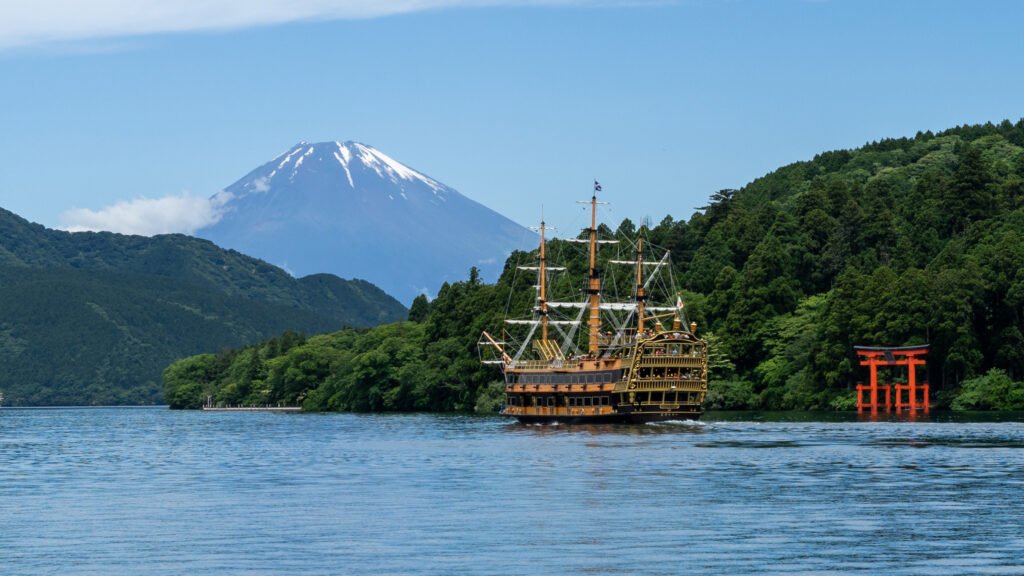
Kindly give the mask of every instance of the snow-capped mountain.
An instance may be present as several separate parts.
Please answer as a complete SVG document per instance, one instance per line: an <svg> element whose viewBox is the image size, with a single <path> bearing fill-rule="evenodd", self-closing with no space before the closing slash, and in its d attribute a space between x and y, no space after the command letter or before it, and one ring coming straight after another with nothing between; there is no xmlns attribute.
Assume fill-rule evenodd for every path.
<svg viewBox="0 0 1024 576"><path fill-rule="evenodd" d="M451 188L369 146L353 142L301 143L244 176L214 198L223 204L223 217L216 223L199 231L197 235L282 267L297 276L321 272L369 280L405 303L422 291L434 294L443 281L464 280L471 266L477 266L488 280L497 277L510 250L529 247L535 242L532 232Z"/></svg>

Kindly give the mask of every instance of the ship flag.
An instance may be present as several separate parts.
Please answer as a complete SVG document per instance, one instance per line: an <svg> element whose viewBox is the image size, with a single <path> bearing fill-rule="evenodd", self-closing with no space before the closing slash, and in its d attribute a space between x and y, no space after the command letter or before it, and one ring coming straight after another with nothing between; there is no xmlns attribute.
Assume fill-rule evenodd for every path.
<svg viewBox="0 0 1024 576"><path fill-rule="evenodd" d="M595 192L599 192L602 191L602 188L600 184L596 179L594 182L594 190Z"/></svg>

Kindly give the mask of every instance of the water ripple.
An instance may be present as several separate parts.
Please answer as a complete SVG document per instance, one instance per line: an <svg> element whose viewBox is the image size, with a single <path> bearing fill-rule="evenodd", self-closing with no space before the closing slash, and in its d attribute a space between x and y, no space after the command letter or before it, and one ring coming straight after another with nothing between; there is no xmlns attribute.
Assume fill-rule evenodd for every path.
<svg viewBox="0 0 1024 576"><path fill-rule="evenodd" d="M638 426L518 426L498 418L418 414L393 416L175 412L159 409L4 410L0 410L0 548L3 575L72 574L655 574L678 573L763 574L1024 574L1024 425L1004 415L988 421L871 421L791 415L711 415L704 421Z"/></svg>

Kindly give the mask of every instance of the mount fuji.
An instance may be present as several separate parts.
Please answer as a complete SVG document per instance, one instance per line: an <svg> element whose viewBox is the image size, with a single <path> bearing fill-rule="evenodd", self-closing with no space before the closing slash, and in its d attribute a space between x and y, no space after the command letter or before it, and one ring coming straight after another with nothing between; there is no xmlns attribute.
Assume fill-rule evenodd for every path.
<svg viewBox="0 0 1024 576"><path fill-rule="evenodd" d="M280 266L296 276L325 272L368 280L407 303L421 292L435 293L443 281L464 280L475 265L485 278L496 278L511 250L533 246L534 234L511 220L368 145L350 142L300 143L243 177L213 198L223 208L221 220L197 232L198 236Z"/></svg>

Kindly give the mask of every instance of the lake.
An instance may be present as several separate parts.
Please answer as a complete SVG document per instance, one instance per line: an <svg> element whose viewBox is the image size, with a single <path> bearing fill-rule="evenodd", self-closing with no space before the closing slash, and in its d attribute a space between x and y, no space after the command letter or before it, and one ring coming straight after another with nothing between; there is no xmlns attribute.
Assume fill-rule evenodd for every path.
<svg viewBox="0 0 1024 576"><path fill-rule="evenodd" d="M927 421L862 421L851 415L709 413L704 421L637 426L522 426L501 418L422 414L386 415L175 412L161 408L29 409L0 409L0 573L7 575L66 574L688 574L1024 574L1024 414L988 415L983 420L937 414Z"/></svg>

